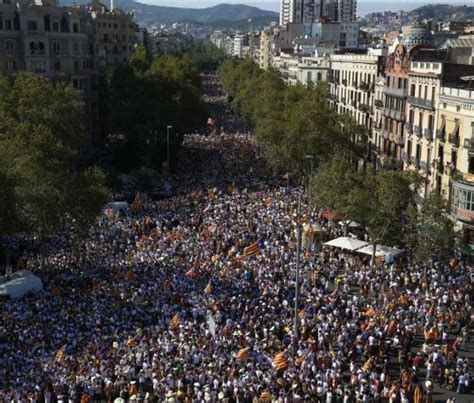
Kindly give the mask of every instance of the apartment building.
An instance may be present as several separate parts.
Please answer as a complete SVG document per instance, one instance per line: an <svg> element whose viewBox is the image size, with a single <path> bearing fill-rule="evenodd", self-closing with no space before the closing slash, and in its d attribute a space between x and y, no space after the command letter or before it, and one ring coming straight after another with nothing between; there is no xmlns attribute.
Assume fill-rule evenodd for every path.
<svg viewBox="0 0 474 403"><path fill-rule="evenodd" d="M448 198L451 211L456 220L457 225L462 231L465 243L474 244L474 90L472 86L474 82L474 76L461 77L465 83L464 87L441 86L438 98L436 136L434 140L435 160L435 186L437 190L445 193Z"/></svg>
<svg viewBox="0 0 474 403"><path fill-rule="evenodd" d="M353 116L358 123L366 126L371 132L373 125L374 96L376 79L382 74L384 63L384 57L380 55L356 54L333 54L330 58L330 62L331 70L329 78L329 104L341 114L348 113Z"/></svg>

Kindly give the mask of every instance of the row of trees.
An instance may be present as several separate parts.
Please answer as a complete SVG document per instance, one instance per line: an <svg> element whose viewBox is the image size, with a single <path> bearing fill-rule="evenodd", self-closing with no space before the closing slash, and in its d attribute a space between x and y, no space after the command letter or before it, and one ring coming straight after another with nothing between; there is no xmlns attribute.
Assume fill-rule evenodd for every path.
<svg viewBox="0 0 474 403"><path fill-rule="evenodd" d="M365 226L374 244L400 245L411 249L415 260L422 262L430 258L445 259L452 253L455 236L452 222L449 217L443 196L433 193L423 201L420 210L416 207L415 196L424 183L424 178L414 172L383 171L378 173L367 162L367 132L365 127L358 125L350 115L341 115L327 106L327 85L323 82L309 88L301 86L286 86L276 71L271 70L263 71L250 60L226 60L221 64L219 75L232 101L232 105L255 134L270 165L282 172L289 172L299 176L309 176L309 166L307 155L311 155L317 174L310 180L316 204Z"/></svg>
<svg viewBox="0 0 474 403"><path fill-rule="evenodd" d="M167 157L167 127L172 125L170 140L171 163L175 158L183 134L206 124L207 116L206 108L200 96L200 84L199 67L191 55L169 55L157 57L151 61L145 47L139 47L131 57L129 63L116 69L110 80L111 132L120 140L112 144L114 165L120 172L129 171L143 166L153 169L160 168L162 163Z"/></svg>
<svg viewBox="0 0 474 403"><path fill-rule="evenodd" d="M313 87L307 88L300 86L286 86L276 71L260 69L255 63L248 59L240 61L229 59L220 64L219 74L224 86L232 98L232 104L255 134L270 165L281 171L297 174L308 172L308 162L305 155L312 154L315 166L326 161L333 155L342 155L354 164L366 154L367 133L365 127L359 125L348 116L341 116L327 106L327 87L321 83Z"/></svg>
<svg viewBox="0 0 474 403"><path fill-rule="evenodd" d="M22 75L15 78L0 77L0 245L7 235L22 233L36 234L41 240L62 228L70 228L76 236L84 233L108 198L104 175L99 168L81 165L80 154L91 139L83 129L85 120L83 103L80 98L80 93L71 86L58 83L32 75Z"/></svg>

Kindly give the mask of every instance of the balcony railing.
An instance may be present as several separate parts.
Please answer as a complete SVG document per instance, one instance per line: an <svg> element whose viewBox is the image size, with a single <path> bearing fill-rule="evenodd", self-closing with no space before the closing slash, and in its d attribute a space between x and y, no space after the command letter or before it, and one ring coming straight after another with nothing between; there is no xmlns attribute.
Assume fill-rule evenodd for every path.
<svg viewBox="0 0 474 403"><path fill-rule="evenodd" d="M433 130L432 130L428 128L424 128L423 131L423 135L426 139L431 140L432 140L433 136Z"/></svg>
<svg viewBox="0 0 474 403"><path fill-rule="evenodd" d="M359 104L359 110L363 112L368 112L369 110L369 106L366 104L361 104L363 103Z"/></svg>
<svg viewBox="0 0 474 403"><path fill-rule="evenodd" d="M358 88L358 86L357 81L353 81L352 83L352 87L357 88Z"/></svg>
<svg viewBox="0 0 474 403"><path fill-rule="evenodd" d="M421 130L420 126L416 125L414 127L414 134L418 135L416 136L421 136Z"/></svg>
<svg viewBox="0 0 474 403"><path fill-rule="evenodd" d="M384 93L386 93L386 94L398 97L406 97L408 94L408 90L406 89L393 88L388 86L385 86L384 89Z"/></svg>
<svg viewBox="0 0 474 403"><path fill-rule="evenodd" d="M439 141L444 143L446 140L446 133L444 129L438 129L436 132L436 137Z"/></svg>
<svg viewBox="0 0 474 403"><path fill-rule="evenodd" d="M473 149L474 151L474 138L470 138L472 139L465 139L464 142L464 148L465 148L472 151Z"/></svg>
<svg viewBox="0 0 474 403"><path fill-rule="evenodd" d="M459 220L470 223L474 222L474 212L471 208L468 202L470 200L474 197L474 185L467 181L461 180L456 180L453 177L450 181L452 186L451 209L452 214L456 216Z"/></svg>
<svg viewBox="0 0 474 403"><path fill-rule="evenodd" d="M422 108L430 110L434 110L434 103L433 101L417 97L412 96L408 96L408 102L412 105Z"/></svg>
<svg viewBox="0 0 474 403"><path fill-rule="evenodd" d="M395 142L399 145L404 145L404 139L402 135L397 135L395 139Z"/></svg>
<svg viewBox="0 0 474 403"><path fill-rule="evenodd" d="M342 85L347 86L347 79L343 79L342 81Z"/></svg>
<svg viewBox="0 0 474 403"><path fill-rule="evenodd" d="M402 155L403 160L407 162L410 162L410 156L407 154L409 153L403 152Z"/></svg>
<svg viewBox="0 0 474 403"><path fill-rule="evenodd" d="M346 98L345 97L341 97L341 102L342 104L346 104Z"/></svg>
<svg viewBox="0 0 474 403"><path fill-rule="evenodd" d="M393 117L397 120L401 121L405 121L405 115L404 113L399 111L395 111L394 115Z"/></svg>
<svg viewBox="0 0 474 403"><path fill-rule="evenodd" d="M389 139L390 135L390 133L388 129L382 129L382 133L381 131L382 137L384 137L385 139Z"/></svg>
<svg viewBox="0 0 474 403"><path fill-rule="evenodd" d="M369 91L370 89L370 85L368 83L362 82L359 85L359 89L361 89L363 91Z"/></svg>
<svg viewBox="0 0 474 403"><path fill-rule="evenodd" d="M377 99L374 101L374 105L379 108L382 107L383 107L383 101L379 99Z"/></svg>
<svg viewBox="0 0 474 403"><path fill-rule="evenodd" d="M420 167L425 173L429 174L431 172L431 168L430 164L424 161L421 161L420 163Z"/></svg>
<svg viewBox="0 0 474 403"><path fill-rule="evenodd" d="M460 141L459 135L456 133L450 133L449 136L448 140L453 146L458 147L459 147Z"/></svg>
<svg viewBox="0 0 474 403"><path fill-rule="evenodd" d="M413 123L411 122L407 122L406 124L406 128L409 134L412 134L413 132Z"/></svg>
<svg viewBox="0 0 474 403"><path fill-rule="evenodd" d="M415 166L419 168L419 159L415 156L411 156L411 163Z"/></svg>

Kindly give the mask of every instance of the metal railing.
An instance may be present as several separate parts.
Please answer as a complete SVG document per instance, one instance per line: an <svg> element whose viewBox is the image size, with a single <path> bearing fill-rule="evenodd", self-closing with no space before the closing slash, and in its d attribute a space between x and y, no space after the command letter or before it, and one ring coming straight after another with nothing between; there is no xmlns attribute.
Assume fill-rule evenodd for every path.
<svg viewBox="0 0 474 403"><path fill-rule="evenodd" d="M412 96L408 96L408 102L412 105L422 108L430 110L434 110L434 103L433 101L417 97Z"/></svg>
<svg viewBox="0 0 474 403"><path fill-rule="evenodd" d="M424 128L423 131L423 136L429 140L432 140L433 136L433 130L432 130L428 128Z"/></svg>
<svg viewBox="0 0 474 403"><path fill-rule="evenodd" d="M390 95L398 97L406 97L408 94L408 90L406 89L393 88L388 86L385 86L383 92L389 95Z"/></svg>

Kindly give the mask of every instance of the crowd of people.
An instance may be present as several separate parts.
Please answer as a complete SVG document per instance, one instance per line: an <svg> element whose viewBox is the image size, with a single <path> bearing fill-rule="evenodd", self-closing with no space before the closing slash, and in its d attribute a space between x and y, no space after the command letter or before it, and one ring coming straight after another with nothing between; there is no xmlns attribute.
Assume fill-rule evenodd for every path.
<svg viewBox="0 0 474 403"><path fill-rule="evenodd" d="M153 200L115 216L102 216L91 230L88 238L78 245L64 242L46 257L43 268L39 271L39 257L26 253L25 265L43 279L45 291L19 300L0 302L0 401L25 402L244 402L265 401L288 402L436 402L436 390L442 390L450 400L469 401L470 390L469 333L472 288L471 265L459 258L448 264L430 262L424 267L397 262L390 266L372 265L364 256L325 247L315 255L307 241L301 257L300 296L295 329L295 267L298 188L288 188L284 179L272 175L260 160L257 146L228 106L224 93L214 75L205 77L206 100L215 113L216 125L211 135L186 135L177 176L173 176L173 196L162 200ZM340 234L340 227L324 219L321 212L303 203L304 219L320 223L327 238ZM314 234L304 234L310 241Z"/></svg>

